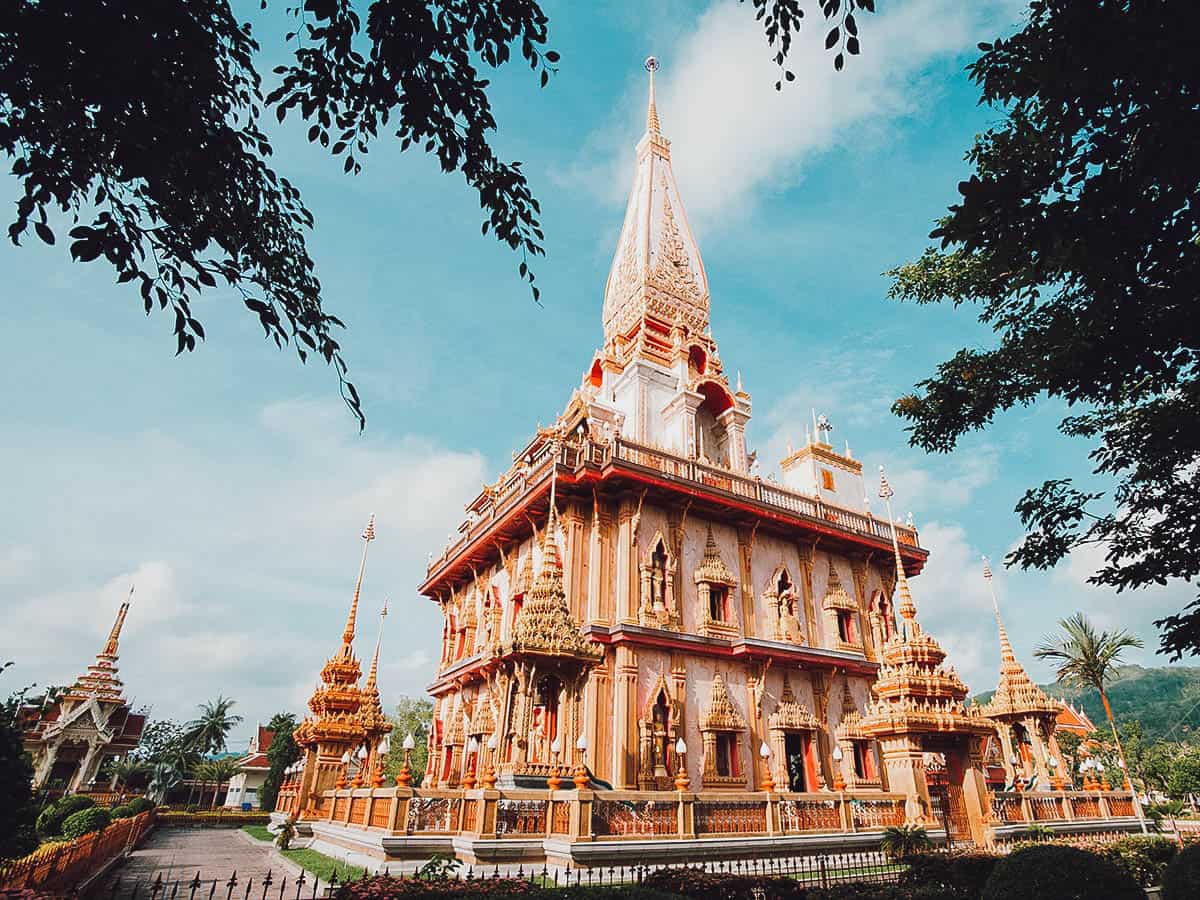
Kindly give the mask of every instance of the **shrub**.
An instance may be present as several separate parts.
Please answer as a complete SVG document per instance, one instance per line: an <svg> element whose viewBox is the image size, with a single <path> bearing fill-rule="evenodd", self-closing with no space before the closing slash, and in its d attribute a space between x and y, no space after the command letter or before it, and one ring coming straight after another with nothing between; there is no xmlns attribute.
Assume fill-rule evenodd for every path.
<svg viewBox="0 0 1200 900"><path fill-rule="evenodd" d="M993 854L974 852L956 852L952 853L918 853L907 858L909 869L900 877L900 884L910 889L923 888L937 889L949 896L960 897L964 900L978 900L988 879L999 861L999 857Z"/></svg>
<svg viewBox="0 0 1200 900"><path fill-rule="evenodd" d="M394 898L418 896L428 898L459 898L482 897L490 895L533 895L542 893L530 882L522 879L477 879L468 881L450 880L426 880L414 878L399 878L388 876L376 876L367 879L351 881L339 887L334 896L338 900L388 900Z"/></svg>
<svg viewBox="0 0 1200 900"><path fill-rule="evenodd" d="M880 842L880 850L891 859L904 859L916 853L926 851L932 848L932 842L924 828L913 825L888 826Z"/></svg>
<svg viewBox="0 0 1200 900"><path fill-rule="evenodd" d="M1186 846L1177 853L1165 870L1162 883L1162 900L1191 900L1196 897L1200 883L1200 843L1193 843Z"/></svg>
<svg viewBox="0 0 1200 900"><path fill-rule="evenodd" d="M110 816L112 820L130 818L135 815L128 805L119 805L114 807L110 811Z"/></svg>
<svg viewBox="0 0 1200 900"><path fill-rule="evenodd" d="M44 838L53 838L62 834L64 820L74 813L95 806L95 802L91 798L79 795L68 795L48 805L39 815L36 822L37 833Z"/></svg>
<svg viewBox="0 0 1200 900"><path fill-rule="evenodd" d="M807 890L795 879L745 876L707 872L699 868L684 867L663 869L652 872L643 879L642 885L647 889L704 900L726 900L751 900L756 897L802 900L807 897Z"/></svg>
<svg viewBox="0 0 1200 900"><path fill-rule="evenodd" d="M1134 879L1111 862L1095 854L1068 846L1044 844L1017 850L998 862L983 891L982 900L1044 900L1051 897L1057 900L1144 900L1145 894Z"/></svg>
<svg viewBox="0 0 1200 900"><path fill-rule="evenodd" d="M63 837L70 839L76 839L88 833L103 830L111 823L110 811L94 806L74 812L63 821Z"/></svg>
<svg viewBox="0 0 1200 900"><path fill-rule="evenodd" d="M126 804L132 811L134 815L137 815L155 808L155 803L144 797L139 797L130 801Z"/></svg>
<svg viewBox="0 0 1200 900"><path fill-rule="evenodd" d="M1165 869L1176 854L1178 847L1173 841L1160 837L1130 837L1096 848L1095 851L1130 875L1143 887L1161 884Z"/></svg>

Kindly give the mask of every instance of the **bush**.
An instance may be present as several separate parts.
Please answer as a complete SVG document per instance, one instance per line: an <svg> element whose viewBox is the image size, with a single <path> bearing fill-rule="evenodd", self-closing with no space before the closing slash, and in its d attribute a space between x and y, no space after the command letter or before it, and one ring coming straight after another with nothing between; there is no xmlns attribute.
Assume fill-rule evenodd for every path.
<svg viewBox="0 0 1200 900"><path fill-rule="evenodd" d="M1095 852L1116 865L1132 877L1143 887L1161 884L1165 870L1176 854L1178 847L1173 841L1160 837L1130 837L1096 848Z"/></svg>
<svg viewBox="0 0 1200 900"><path fill-rule="evenodd" d="M74 812L63 821L63 836L68 839L75 839L93 831L101 831L111 823L111 817L108 810L94 806Z"/></svg>
<svg viewBox="0 0 1200 900"><path fill-rule="evenodd" d="M134 815L137 815L155 808L155 803L144 797L138 797L128 802L126 806L131 809Z"/></svg>
<svg viewBox="0 0 1200 900"><path fill-rule="evenodd" d="M112 820L130 818L135 815L128 805L120 805L110 809L110 816Z"/></svg>
<svg viewBox="0 0 1200 900"><path fill-rule="evenodd" d="M983 891L982 900L1109 900L1144 900L1145 894L1133 878L1111 862L1094 853L1062 845L1045 844L1017 850L998 862Z"/></svg>
<svg viewBox="0 0 1200 900"><path fill-rule="evenodd" d="M910 868L900 877L900 885L912 889L923 888L936 889L949 896L962 898L962 900L978 900L1000 858L993 854L974 852L957 852L953 853L919 853L906 858Z"/></svg>
<svg viewBox="0 0 1200 900"><path fill-rule="evenodd" d="M349 882L339 887L334 896L337 900L387 900L391 898L417 896L429 898L483 897L490 895L514 895L530 896L540 893L531 882L521 879L478 879L469 881L447 880L430 880L376 876L371 878Z"/></svg>
<svg viewBox="0 0 1200 900"><path fill-rule="evenodd" d="M95 802L91 798L79 795L68 795L52 803L42 810L37 819L36 828L39 835L47 839L59 836L63 833L64 820L74 813L95 806Z"/></svg>
<svg viewBox="0 0 1200 900"><path fill-rule="evenodd" d="M1162 900L1193 900L1200 889L1200 844L1194 843L1186 846L1177 853L1165 870L1162 883Z"/></svg>
<svg viewBox="0 0 1200 900"><path fill-rule="evenodd" d="M728 898L742 900L752 900L755 896L783 900L790 898L802 900L807 897L807 890L795 879L731 875L707 872L699 868L685 867L662 869L652 872L643 879L642 885L648 889L704 900L724 900Z"/></svg>

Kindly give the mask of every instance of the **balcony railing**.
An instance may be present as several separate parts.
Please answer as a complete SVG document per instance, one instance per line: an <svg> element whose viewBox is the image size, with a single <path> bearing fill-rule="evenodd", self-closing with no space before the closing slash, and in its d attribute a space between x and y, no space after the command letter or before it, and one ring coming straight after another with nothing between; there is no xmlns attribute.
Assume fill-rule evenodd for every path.
<svg viewBox="0 0 1200 900"><path fill-rule="evenodd" d="M427 575L437 571L500 518L535 486L548 479L553 465L572 474L585 467L630 466L655 472L669 480L694 485L740 498L852 534L890 541L891 527L887 520L829 503L819 498L719 466L687 458L665 449L616 438L605 444L584 438L577 441L545 444L528 460L508 472L478 512L460 525L459 534L428 566ZM908 548L919 549L917 529L897 523L896 530L899 543Z"/></svg>

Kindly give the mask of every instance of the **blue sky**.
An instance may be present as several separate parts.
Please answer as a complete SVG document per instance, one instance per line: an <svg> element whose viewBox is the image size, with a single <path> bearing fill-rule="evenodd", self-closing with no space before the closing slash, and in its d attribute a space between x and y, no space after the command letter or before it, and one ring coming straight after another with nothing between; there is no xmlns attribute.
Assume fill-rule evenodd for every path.
<svg viewBox="0 0 1200 900"><path fill-rule="evenodd" d="M249 723L284 708L299 712L342 627L367 514L378 514L365 585L361 654L368 655L380 603L391 598L381 679L385 700L422 691L436 659L440 627L434 606L414 594L426 560L462 518L462 507L566 401L599 344L601 302L645 110L644 56L659 56L659 112L711 285L713 330L728 368L739 369L755 403L749 441L772 464L817 407L870 468L887 463L901 512L912 510L932 559L913 587L925 626L941 639L974 691L995 685L995 629L977 558L1003 556L1022 534L1012 506L1034 480L1087 473L1082 447L1054 433L1060 410L1046 404L1013 412L947 457L911 451L889 402L960 347L992 341L968 312L890 303L883 270L917 256L966 170L962 153L995 114L979 107L964 71L977 42L1011 31L1022 5L1011 1L902 0L863 20L863 55L836 75L814 29L795 49L797 81L775 93L775 73L749 7L730 0L609 3L546 3L561 70L544 91L519 67L497 74L494 91L501 153L523 161L544 211L547 257L536 262L544 305L533 305L508 250L479 235L480 210L458 176L443 176L431 159L380 143L357 178L305 143L299 122L276 128L276 166L299 186L318 223L310 239L329 309L348 324L342 342L369 419L365 435L340 403L331 373L266 345L255 320L228 294L215 293L196 308L209 339L193 354L175 359L170 317L143 315L137 294L118 287L103 264L73 265L64 247L0 245L6 327L0 335L0 375L5 387L0 464L8 473L0 533L0 658L18 661L9 685L68 681L91 659L131 581L138 585L119 664L132 697L158 715L185 717L218 691L236 698ZM1151 620L1186 603L1188 588L1178 585L1121 597L1084 585L1097 557L1080 555L1051 573L996 574L1012 640L1037 678L1050 676L1029 651L1057 618L1083 608L1103 625L1131 627L1156 646ZM244 4L264 48L263 73L279 58L288 24L280 8L263 14Z"/></svg>

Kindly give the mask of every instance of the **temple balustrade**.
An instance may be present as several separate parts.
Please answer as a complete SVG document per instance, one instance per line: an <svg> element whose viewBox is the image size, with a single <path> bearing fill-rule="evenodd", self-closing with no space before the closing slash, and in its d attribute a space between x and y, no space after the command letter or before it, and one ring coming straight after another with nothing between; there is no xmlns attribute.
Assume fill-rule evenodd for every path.
<svg viewBox="0 0 1200 900"><path fill-rule="evenodd" d="M562 474L573 475L585 469L632 468L654 472L673 481L712 490L819 523L822 528L832 527L849 534L890 542L891 530L887 520L842 507L772 482L683 456L663 448L637 443L621 436L604 443L585 438L545 444L534 453L531 459L513 470L471 506L472 516L460 525L459 534L440 554L429 561L426 580L431 579L456 558L462 549L482 535L533 490L548 482L555 465ZM920 550L916 529L896 524L898 542L905 548Z"/></svg>
<svg viewBox="0 0 1200 900"><path fill-rule="evenodd" d="M1027 791L991 792L992 825L1003 825L1029 823L1055 823L1090 820L1103 820L1132 817L1136 815L1131 793L1122 791Z"/></svg>
<svg viewBox="0 0 1200 900"><path fill-rule="evenodd" d="M684 792L505 789L440 789L385 787L327 791L310 806L302 818L397 836L468 835L477 840L536 838L594 842L706 837L821 835L878 833L907 821L905 795L878 791L808 792ZM1130 793L1118 791L1059 791L1051 792L993 792L991 796L991 826L1049 823L1054 824L1127 820L1135 815ZM293 799L281 790L277 812L290 812Z"/></svg>

